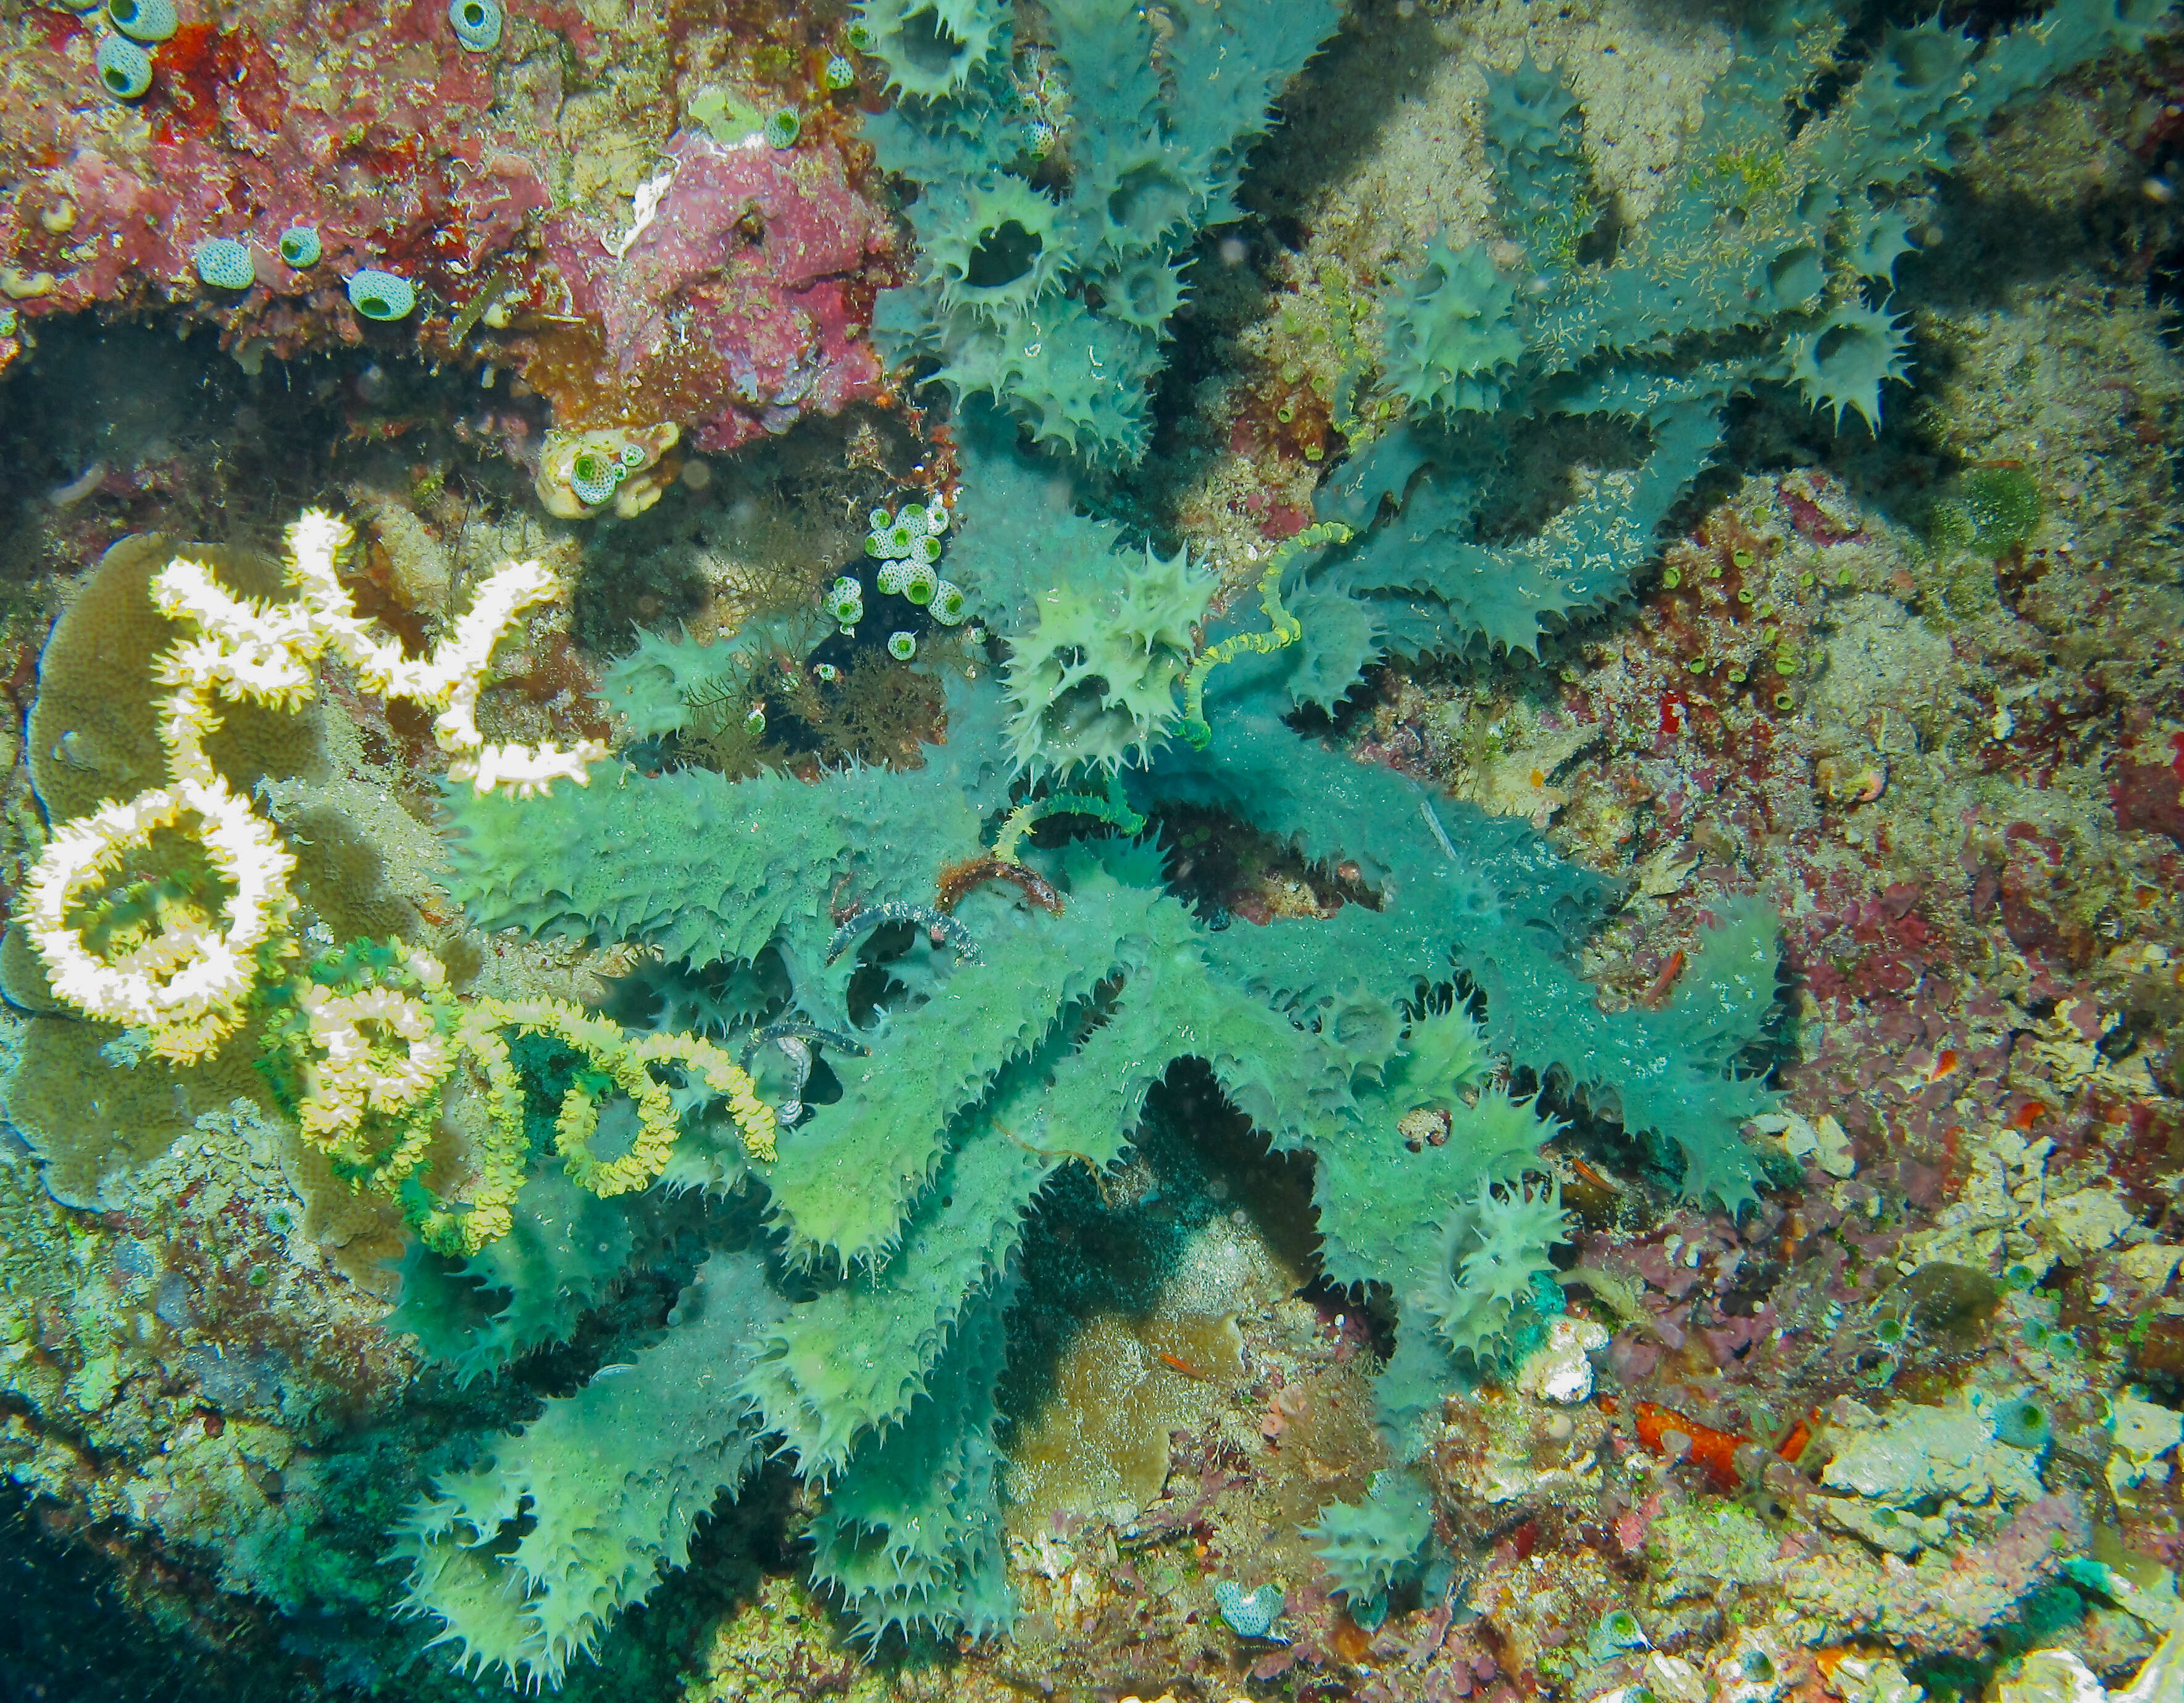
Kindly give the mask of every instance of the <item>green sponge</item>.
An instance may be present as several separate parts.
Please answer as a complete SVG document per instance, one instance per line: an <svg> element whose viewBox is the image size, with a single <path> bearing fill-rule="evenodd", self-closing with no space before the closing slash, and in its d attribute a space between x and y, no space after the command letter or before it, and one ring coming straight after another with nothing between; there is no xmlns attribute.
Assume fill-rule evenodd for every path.
<svg viewBox="0 0 2184 1703"><path fill-rule="evenodd" d="M1218 582L1191 564L1185 551L1164 559L1148 548L1138 559L1119 552L1105 559L1100 578L1060 584L1039 606L1036 627L1017 641L1008 677L1015 763L1021 771L1058 772L1082 761L1108 768L1143 760L1167 736L1180 714L1176 693L1191 660L1193 627L1203 616Z"/></svg>

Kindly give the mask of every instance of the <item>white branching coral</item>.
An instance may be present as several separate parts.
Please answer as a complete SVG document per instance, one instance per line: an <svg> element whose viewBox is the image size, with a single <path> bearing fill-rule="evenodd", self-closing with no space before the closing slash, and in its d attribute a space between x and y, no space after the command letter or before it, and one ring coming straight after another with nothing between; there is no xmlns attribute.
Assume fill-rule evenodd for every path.
<svg viewBox="0 0 2184 1703"><path fill-rule="evenodd" d="M398 642L359 615L337 576L335 562L354 537L347 522L314 509L289 529L287 580L298 595L276 607L231 593L203 565L177 559L154 582L154 597L164 614L201 629L164 658L160 678L178 689L172 705L201 734L210 728L211 693L294 709L313 691L320 658L330 648L352 664L366 689L439 712L433 726L436 740L452 759L448 773L482 793L505 788L521 797L544 792L559 778L585 785L588 764L606 755L600 742L585 740L571 748L486 743L475 721L476 704L492 652L526 609L558 597L560 587L552 572L538 561L504 563L481 587L470 609L425 659L407 658Z"/></svg>
<svg viewBox="0 0 2184 1703"><path fill-rule="evenodd" d="M485 582L470 609L426 659L413 659L356 612L334 565L354 537L346 522L315 509L289 528L286 580L296 595L278 605L236 595L202 563L176 559L153 582L160 611L189 630L157 663L157 678L170 688L158 723L170 782L58 827L26 883L20 917L58 996L93 1016L147 1029L155 1054L183 1063L207 1056L241 1025L242 1005L259 973L259 957L285 934L293 862L273 828L211 765L203 741L220 724L220 702L298 710L315 690L318 666L329 649L350 662L368 689L436 710L435 738L450 757L449 775L482 792L544 793L556 779L586 784L588 764L605 755L604 745L587 739L571 748L487 743L476 723L476 705L493 649L525 610L558 595L556 577L538 561L505 564ZM214 916L188 902L161 901L154 930L127 929L93 943L78 916L125 864L164 832L197 840L213 873L230 888Z"/></svg>

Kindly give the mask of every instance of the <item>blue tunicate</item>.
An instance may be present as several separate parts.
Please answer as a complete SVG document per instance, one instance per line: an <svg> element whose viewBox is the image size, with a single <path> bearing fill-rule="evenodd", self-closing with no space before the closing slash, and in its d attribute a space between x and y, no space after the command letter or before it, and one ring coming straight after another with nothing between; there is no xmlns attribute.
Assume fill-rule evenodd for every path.
<svg viewBox="0 0 2184 1703"><path fill-rule="evenodd" d="M316 227L299 223L287 229L278 239L277 249L283 261L292 269L302 270L316 264L322 256L322 242Z"/></svg>
<svg viewBox="0 0 2184 1703"><path fill-rule="evenodd" d="M378 269L366 269L349 276L346 290L353 307L362 317L378 321L393 321L404 318L415 304L415 289L407 280Z"/></svg>
<svg viewBox="0 0 2184 1703"><path fill-rule="evenodd" d="M141 46L124 36L112 36L101 42L95 56L95 69L102 86L109 94L121 100L135 100L148 92L152 81L153 60Z"/></svg>
<svg viewBox="0 0 2184 1703"><path fill-rule="evenodd" d="M206 285L226 290L248 289L255 281L254 265L249 248L242 243L228 238L212 238L198 242L192 253L197 274Z"/></svg>
<svg viewBox="0 0 2184 1703"><path fill-rule="evenodd" d="M1283 1592L1270 1583L1246 1594L1232 1581L1224 1579L1217 1582L1212 1591L1216 1604L1224 1621L1240 1638L1265 1638L1284 1606Z"/></svg>
<svg viewBox="0 0 2184 1703"><path fill-rule="evenodd" d="M498 0L452 0L448 14L460 45L466 51L476 53L491 53L500 42L504 25L504 11Z"/></svg>
<svg viewBox="0 0 2184 1703"><path fill-rule="evenodd" d="M786 149L793 147L800 135L801 121L798 114L789 109L781 109L770 115L765 121L761 132L766 145L776 149Z"/></svg>
<svg viewBox="0 0 2184 1703"><path fill-rule="evenodd" d="M105 13L113 27L125 36L140 42L158 42L171 37L177 29L179 19L173 0L107 0Z"/></svg>
<svg viewBox="0 0 2184 1703"><path fill-rule="evenodd" d="M2045 1405L2032 1398L2020 1396L2001 1405L1996 1411L1992 1426L1997 1440L2020 1450L2043 1450L2053 1439L2051 1422Z"/></svg>

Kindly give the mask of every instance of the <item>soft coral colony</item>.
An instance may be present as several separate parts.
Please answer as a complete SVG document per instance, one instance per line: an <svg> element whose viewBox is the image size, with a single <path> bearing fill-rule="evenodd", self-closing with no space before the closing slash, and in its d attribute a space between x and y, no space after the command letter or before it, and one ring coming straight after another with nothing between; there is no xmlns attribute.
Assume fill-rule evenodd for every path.
<svg viewBox="0 0 2184 1703"><path fill-rule="evenodd" d="M1035 50L996 5L870 3L859 29L900 101L866 127L885 166L915 185L916 272L876 309L882 349L949 393L959 467L944 582L1007 648L1006 670L950 681L944 740L903 771L851 764L818 777L593 769L607 750L488 743L472 713L493 644L555 586L532 564L500 569L432 657L416 662L358 619L333 571L343 529L313 515L292 532L287 602L253 604L182 560L157 582L185 637L161 663L168 783L58 829L21 911L59 996L186 1063L215 1053L257 1012L300 1135L401 1201L427 1247L407 1261L398 1323L467 1381L573 1334L625 1272L661 1194L701 1194L704 1256L657 1338L432 1486L399 1524L406 1603L465 1664L552 1684L689 1551L695 1523L780 1452L809 1489L811 1571L867 1641L1009 1628L996 1404L1028 1228L1066 1166L1116 1167L1173 1064L1197 1060L1277 1153L1308 1159L1323 1277L1390 1303L1394 1346L1373 1387L1391 1469L1312 1529L1327 1576L1364 1621L1412 1579L1446 1577L1423 1462L1444 1398L1546 1340L1563 1305L1549 1255L1569 1227L1539 1151L1557 1127L1508 1081L1551 1082L1617 1117L1691 1201L1744 1209L1763 1176L1737 1131L1775 1101L1758 1072L1777 1007L1774 919L1757 901L1727 904L1660 1008L1603 1012L1578 958L1617 895L1523 825L1455 802L1296 732L1299 711L1337 703L1377 658L1535 648L1542 632L1624 598L1668 512L1718 451L1724 401L1755 384L1793 383L1832 415L1876 419L1904 344L1879 294L1907 242L1896 198L1942 164L1945 136L2148 25L2137 13L2088 1L1978 46L1936 25L1893 32L1829 113L1791 133L1782 114L1833 47L1832 25L1791 8L1746 38L1687 153L1696 164L1609 259L1588 259L1583 114L1561 76L1528 64L1490 79L1486 127L1527 275L1435 244L1387 292L1380 353L1343 380L1359 448L1257 591L1223 615L1205 567L1075 509L1066 473L1143 454L1163 341L1196 231L1223 220L1270 101L1335 26L1327 3L1151 16L1114 0L1056 0ZM220 701L297 704L332 652L370 690L436 710L459 895L479 927L640 946L656 958L657 1021L615 1022L565 1002L460 996L421 946L359 942L289 974L289 854L204 754ZM1153 831L1206 812L1322 868L1350 870L1362 899L1317 919L1217 928L1175 890ZM1480 539L1512 437L1571 415L1624 421L1646 454L1516 544ZM610 677L609 694L648 739L677 732L729 650L651 639ZM198 838L214 881L156 907L156 930L110 916L126 861L163 831ZM465 1070L483 1081L488 1116L448 1155L441 1099ZM1409 415L1368 446L1361 403L1378 391ZM831 1056L840 1097L804 1098L815 1054Z"/></svg>

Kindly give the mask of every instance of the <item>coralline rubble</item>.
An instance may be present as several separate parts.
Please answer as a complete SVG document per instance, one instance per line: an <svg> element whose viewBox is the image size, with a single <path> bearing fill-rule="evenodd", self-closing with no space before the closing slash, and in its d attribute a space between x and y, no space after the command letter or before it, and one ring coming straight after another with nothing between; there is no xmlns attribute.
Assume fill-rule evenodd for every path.
<svg viewBox="0 0 2184 1703"><path fill-rule="evenodd" d="M894 249L894 230L851 185L843 148L823 140L783 150L754 135L725 146L702 131L682 131L667 145L659 174L641 188L632 230L612 233L595 216L560 214L543 227L544 252L566 286L573 310L599 325L611 376L597 383L603 405L684 421L697 448L718 453L787 428L805 412L834 413L881 390L881 365L866 336L873 277ZM564 421L583 422L592 406L571 399Z"/></svg>
<svg viewBox="0 0 2184 1703"><path fill-rule="evenodd" d="M803 136L737 135L724 144L671 125L679 95L651 26L637 15L596 24L575 8L526 8L483 51L463 44L445 8L414 0L373 0L339 10L278 0L235 19L188 17L156 49L149 90L138 99L103 96L91 69L94 42L111 37L101 11L33 4L10 14L0 85L0 165L16 186L0 207L0 366L53 314L149 307L212 323L244 364L385 337L490 366L526 366L572 427L671 421L711 450L880 393L880 371L865 337L873 291L888 281L893 228L854 182L859 145L829 131L831 86L764 41L792 109L803 92L819 101ZM694 100L716 85L726 47L702 28L688 44ZM645 158L662 159L676 181L632 171Z"/></svg>

